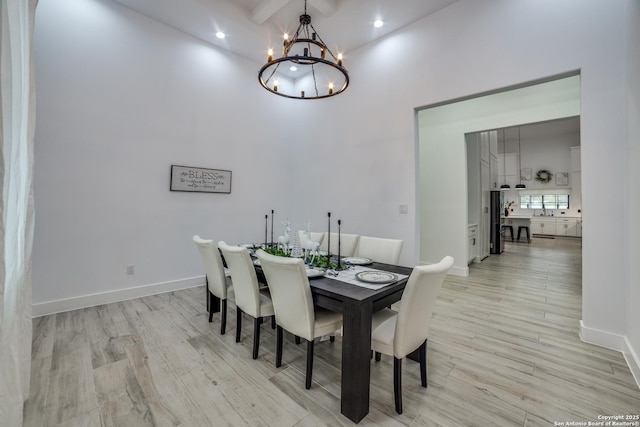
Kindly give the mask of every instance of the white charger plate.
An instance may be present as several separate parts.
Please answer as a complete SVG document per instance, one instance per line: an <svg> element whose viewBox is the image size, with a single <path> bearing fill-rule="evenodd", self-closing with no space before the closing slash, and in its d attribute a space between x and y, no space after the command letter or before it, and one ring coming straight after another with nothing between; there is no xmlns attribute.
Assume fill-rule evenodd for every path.
<svg viewBox="0 0 640 427"><path fill-rule="evenodd" d="M364 271L362 272L356 273L355 277L359 280L363 282L375 284L384 284L391 283L398 280L398 276L394 274L386 272L380 271Z"/></svg>

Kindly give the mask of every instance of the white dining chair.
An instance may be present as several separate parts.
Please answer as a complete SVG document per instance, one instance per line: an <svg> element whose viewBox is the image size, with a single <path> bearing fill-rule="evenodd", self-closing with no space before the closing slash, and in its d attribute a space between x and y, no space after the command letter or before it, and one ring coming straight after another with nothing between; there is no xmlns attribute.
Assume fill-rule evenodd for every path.
<svg viewBox="0 0 640 427"><path fill-rule="evenodd" d="M236 342L240 341L241 333L242 313L246 313L254 319L253 359L257 359L258 355L260 335L260 326L264 317L274 316L274 309L268 288L260 288L254 266L247 248L238 246L231 246L222 241L218 245L230 271L234 288L237 318L236 335Z"/></svg>
<svg viewBox="0 0 640 427"><path fill-rule="evenodd" d="M330 233L330 240L329 238L329 233L325 232L323 241L321 242L320 249L327 252L328 250L329 239L331 246L331 253L336 256L339 251L341 256L348 257L354 256L355 250L359 239L359 235L353 234L340 233L340 237L337 233ZM338 243L340 240L340 251L338 249Z"/></svg>
<svg viewBox="0 0 640 427"><path fill-rule="evenodd" d="M280 367L282 363L283 335L283 329L307 341L307 359L305 389L311 388L314 351L314 339L334 333L342 327L342 314L314 307L311 291L303 259L273 256L260 249L257 254L269 286L274 306L277 329L276 334L276 367Z"/></svg>
<svg viewBox="0 0 640 427"><path fill-rule="evenodd" d="M454 261L452 257L446 256L437 264L415 267L410 276L400 301L398 312L386 308L373 314L372 322L372 349L376 354L376 361L380 360L380 353L394 357L394 392L396 412L402 414L401 367L403 358L418 349L419 355L422 387L427 387L426 353L430 322L438 293L445 277L452 266Z"/></svg>
<svg viewBox="0 0 640 427"><path fill-rule="evenodd" d="M221 301L221 328L220 332L223 336L226 330L227 312L227 299L233 299L234 293L231 280L226 274L218 247L213 240L202 239L199 235L194 235L192 239L198 248L200 254L204 265L206 274L205 278L208 302L207 302L209 313L209 322L212 322L213 314L213 298L216 297Z"/></svg>
<svg viewBox="0 0 640 427"><path fill-rule="evenodd" d="M368 258L375 262L396 265L399 263L401 253L403 244L403 240L383 238L364 236L360 236L354 256Z"/></svg>

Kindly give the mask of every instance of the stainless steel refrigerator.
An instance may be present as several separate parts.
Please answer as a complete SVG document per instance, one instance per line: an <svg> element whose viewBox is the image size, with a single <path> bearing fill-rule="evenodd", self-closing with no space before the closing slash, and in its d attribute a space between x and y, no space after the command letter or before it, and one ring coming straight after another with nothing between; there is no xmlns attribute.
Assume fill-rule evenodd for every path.
<svg viewBox="0 0 640 427"><path fill-rule="evenodd" d="M503 251L503 244L501 232L501 213L504 202L503 201L503 193L500 191L491 191L490 198L490 254L501 254Z"/></svg>

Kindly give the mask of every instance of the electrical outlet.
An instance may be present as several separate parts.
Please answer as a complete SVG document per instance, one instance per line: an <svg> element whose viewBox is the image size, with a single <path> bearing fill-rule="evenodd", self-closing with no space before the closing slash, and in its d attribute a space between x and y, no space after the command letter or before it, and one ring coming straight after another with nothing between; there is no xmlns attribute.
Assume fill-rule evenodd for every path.
<svg viewBox="0 0 640 427"><path fill-rule="evenodd" d="M135 266L133 265L127 265L126 270L127 275L134 275L135 273Z"/></svg>
<svg viewBox="0 0 640 427"><path fill-rule="evenodd" d="M402 214L408 214L408 205L406 204L402 204L400 205L399 206L399 213Z"/></svg>

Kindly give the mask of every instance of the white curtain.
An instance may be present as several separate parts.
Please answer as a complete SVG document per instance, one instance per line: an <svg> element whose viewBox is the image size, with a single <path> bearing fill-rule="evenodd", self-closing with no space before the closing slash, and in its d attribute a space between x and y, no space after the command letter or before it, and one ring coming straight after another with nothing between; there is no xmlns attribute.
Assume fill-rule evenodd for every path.
<svg viewBox="0 0 640 427"><path fill-rule="evenodd" d="M0 425L13 427L22 425L22 405L29 395L31 356L31 259L34 223L33 188L33 142L35 118L35 105L32 48L32 37L37 0L1 0L0 31L0 212L1 216L0 231Z"/></svg>

